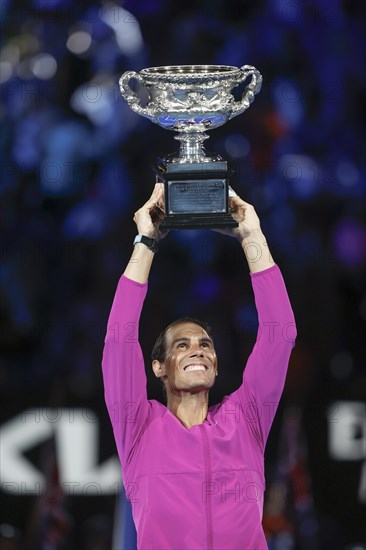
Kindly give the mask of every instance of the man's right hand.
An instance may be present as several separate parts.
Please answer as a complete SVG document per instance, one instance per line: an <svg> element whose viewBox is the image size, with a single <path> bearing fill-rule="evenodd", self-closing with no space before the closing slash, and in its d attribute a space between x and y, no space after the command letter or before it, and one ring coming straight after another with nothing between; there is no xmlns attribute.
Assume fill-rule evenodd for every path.
<svg viewBox="0 0 366 550"><path fill-rule="evenodd" d="M164 183L156 183L152 194L148 200L140 209L135 212L133 219L137 226L138 233L154 239L158 241L165 236L168 232L162 233L160 232L159 227L164 218Z"/></svg>
<svg viewBox="0 0 366 550"><path fill-rule="evenodd" d="M161 233L159 229L160 224L164 218L164 185L158 182L155 186L151 196L145 204L140 209L136 211L133 218L136 224L138 233L147 237L152 238L158 241L165 236L167 232ZM133 250L131 258L124 272L125 276L134 281L141 283L147 282L154 256L154 252L143 244L137 242Z"/></svg>

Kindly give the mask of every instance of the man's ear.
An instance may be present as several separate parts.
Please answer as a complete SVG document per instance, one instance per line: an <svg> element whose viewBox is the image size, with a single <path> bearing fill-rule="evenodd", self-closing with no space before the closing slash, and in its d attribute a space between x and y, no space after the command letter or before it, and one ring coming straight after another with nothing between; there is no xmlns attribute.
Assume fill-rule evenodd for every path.
<svg viewBox="0 0 366 550"><path fill-rule="evenodd" d="M159 378L163 377L166 374L165 369L165 364L157 360L153 360L152 364L152 368L156 377Z"/></svg>

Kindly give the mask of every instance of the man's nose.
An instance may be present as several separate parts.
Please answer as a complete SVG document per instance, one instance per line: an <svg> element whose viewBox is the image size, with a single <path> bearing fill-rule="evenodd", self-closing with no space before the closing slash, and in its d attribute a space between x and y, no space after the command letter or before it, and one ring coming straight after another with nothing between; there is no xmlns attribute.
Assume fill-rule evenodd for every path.
<svg viewBox="0 0 366 550"><path fill-rule="evenodd" d="M195 344L192 344L191 348L190 352L191 350L190 356L203 356L203 352L201 347L199 343Z"/></svg>

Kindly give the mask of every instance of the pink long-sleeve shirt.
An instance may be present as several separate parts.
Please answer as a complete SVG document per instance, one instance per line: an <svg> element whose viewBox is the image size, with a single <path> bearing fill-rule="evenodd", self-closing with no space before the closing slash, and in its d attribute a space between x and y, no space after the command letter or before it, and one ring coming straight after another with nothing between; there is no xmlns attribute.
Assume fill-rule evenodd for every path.
<svg viewBox="0 0 366 550"><path fill-rule="evenodd" d="M223 399L220 404L210 407L205 422L187 429L162 403L147 398L145 366L138 338L139 320L148 285L132 281L123 275L119 281L109 319L102 362L106 401L110 416L122 469L122 476L126 492L131 502L139 550L203 550L260 550L268 548L261 524L265 484L264 475L264 452L267 438L283 389L290 355L296 335L295 321L279 266L275 265L270 268L251 275L259 324L256 343L245 367L241 387Z"/></svg>

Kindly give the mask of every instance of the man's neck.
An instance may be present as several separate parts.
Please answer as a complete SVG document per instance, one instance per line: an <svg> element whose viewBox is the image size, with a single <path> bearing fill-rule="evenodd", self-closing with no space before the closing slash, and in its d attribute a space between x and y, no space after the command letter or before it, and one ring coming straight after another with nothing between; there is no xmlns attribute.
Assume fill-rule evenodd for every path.
<svg viewBox="0 0 366 550"><path fill-rule="evenodd" d="M175 415L186 428L190 428L196 425L201 424L206 420L208 409L208 390L192 394L187 392L182 392L179 394L169 394L167 406L171 413Z"/></svg>

